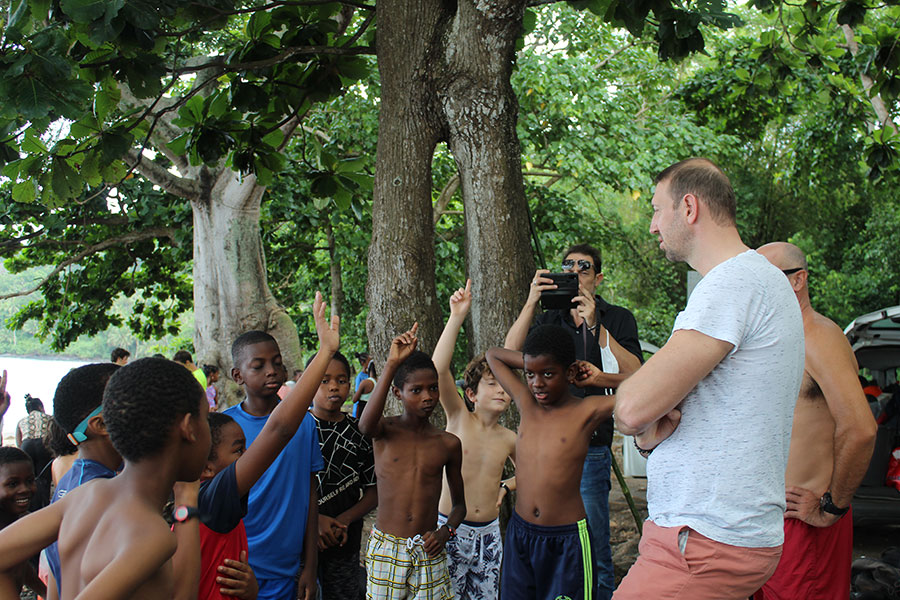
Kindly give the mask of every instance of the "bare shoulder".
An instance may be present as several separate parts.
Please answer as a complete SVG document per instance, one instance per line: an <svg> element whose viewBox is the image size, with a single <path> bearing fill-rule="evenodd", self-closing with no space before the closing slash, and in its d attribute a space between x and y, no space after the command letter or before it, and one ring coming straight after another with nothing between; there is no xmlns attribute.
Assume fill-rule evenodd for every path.
<svg viewBox="0 0 900 600"><path fill-rule="evenodd" d="M440 438L447 450L451 452L461 450L461 442L458 436L450 432L437 430Z"/></svg>
<svg viewBox="0 0 900 600"><path fill-rule="evenodd" d="M808 355L833 355L841 353L852 353L850 345L842 330L835 322L814 311L811 315L804 319L804 331L806 351Z"/></svg>

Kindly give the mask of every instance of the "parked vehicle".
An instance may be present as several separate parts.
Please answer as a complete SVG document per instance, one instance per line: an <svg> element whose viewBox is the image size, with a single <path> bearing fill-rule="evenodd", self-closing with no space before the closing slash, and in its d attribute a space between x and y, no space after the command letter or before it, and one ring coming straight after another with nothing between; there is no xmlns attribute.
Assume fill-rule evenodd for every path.
<svg viewBox="0 0 900 600"><path fill-rule="evenodd" d="M854 523L889 523L900 524L900 490L886 485L886 477L891 453L894 448L900 447L900 386L897 382L898 368L900 364L900 306L893 306L858 317L846 327L844 332L852 346L861 370L866 369L868 377L883 392L876 401L870 403L880 422L872 458L865 477L852 502Z"/></svg>

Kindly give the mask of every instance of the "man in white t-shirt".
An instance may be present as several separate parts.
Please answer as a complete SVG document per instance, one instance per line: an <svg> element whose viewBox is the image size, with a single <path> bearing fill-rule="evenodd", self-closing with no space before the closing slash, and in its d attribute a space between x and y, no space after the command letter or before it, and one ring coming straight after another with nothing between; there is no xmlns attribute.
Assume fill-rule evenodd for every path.
<svg viewBox="0 0 900 600"><path fill-rule="evenodd" d="M669 342L618 389L615 417L620 431L635 436L635 443L648 458L648 520L644 525L639 557L613 596L615 600L680 598L694 600L746 599L774 572L781 553L785 499L784 471L788 455L793 410L803 373L804 355L802 319L792 288L781 271L743 243L736 228L734 192L726 175L708 159L692 158L673 165L658 175L650 228L669 260L686 262L703 276L676 320Z"/></svg>

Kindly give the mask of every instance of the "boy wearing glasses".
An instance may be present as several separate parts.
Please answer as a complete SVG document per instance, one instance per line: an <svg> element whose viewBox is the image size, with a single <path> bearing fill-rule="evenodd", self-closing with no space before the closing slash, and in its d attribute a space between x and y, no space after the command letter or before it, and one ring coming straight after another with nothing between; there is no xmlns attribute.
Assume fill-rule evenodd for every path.
<svg viewBox="0 0 900 600"><path fill-rule="evenodd" d="M575 344L576 357L597 367L590 375L592 385L579 388L572 386L570 391L577 397L612 394L619 383L640 366L641 354L636 322L631 312L622 307L610 304L595 293L602 280L600 252L589 244L576 244L568 248L561 265L561 271L578 273L579 293L573 300L570 310L548 310L534 318L542 291L557 288L551 280L543 276L549 270L541 269L535 272L527 299L516 321L508 332L505 342L505 348L520 350L530 329L539 325L550 324L559 325L569 332ZM607 600L611 597L614 581L609 536L610 447L613 433L613 421L610 417L599 425L591 439L581 482L581 493L593 542L593 553L597 578L597 599Z"/></svg>

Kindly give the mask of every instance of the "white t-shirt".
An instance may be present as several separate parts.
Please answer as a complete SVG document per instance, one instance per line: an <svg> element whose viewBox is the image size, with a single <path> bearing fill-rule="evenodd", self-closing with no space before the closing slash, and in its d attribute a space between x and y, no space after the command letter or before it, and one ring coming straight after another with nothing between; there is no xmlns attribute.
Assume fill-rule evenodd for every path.
<svg viewBox="0 0 900 600"><path fill-rule="evenodd" d="M707 537L726 544L745 547L774 547L783 544L783 514L785 507L785 474L793 415L804 367L804 343L802 319L798 301L784 274L752 249L715 266L696 286L685 309L677 316L673 330L694 330L734 345L733 349L681 402L682 419L676 431L656 448L647 463L649 518L660 527L688 526Z"/></svg>

